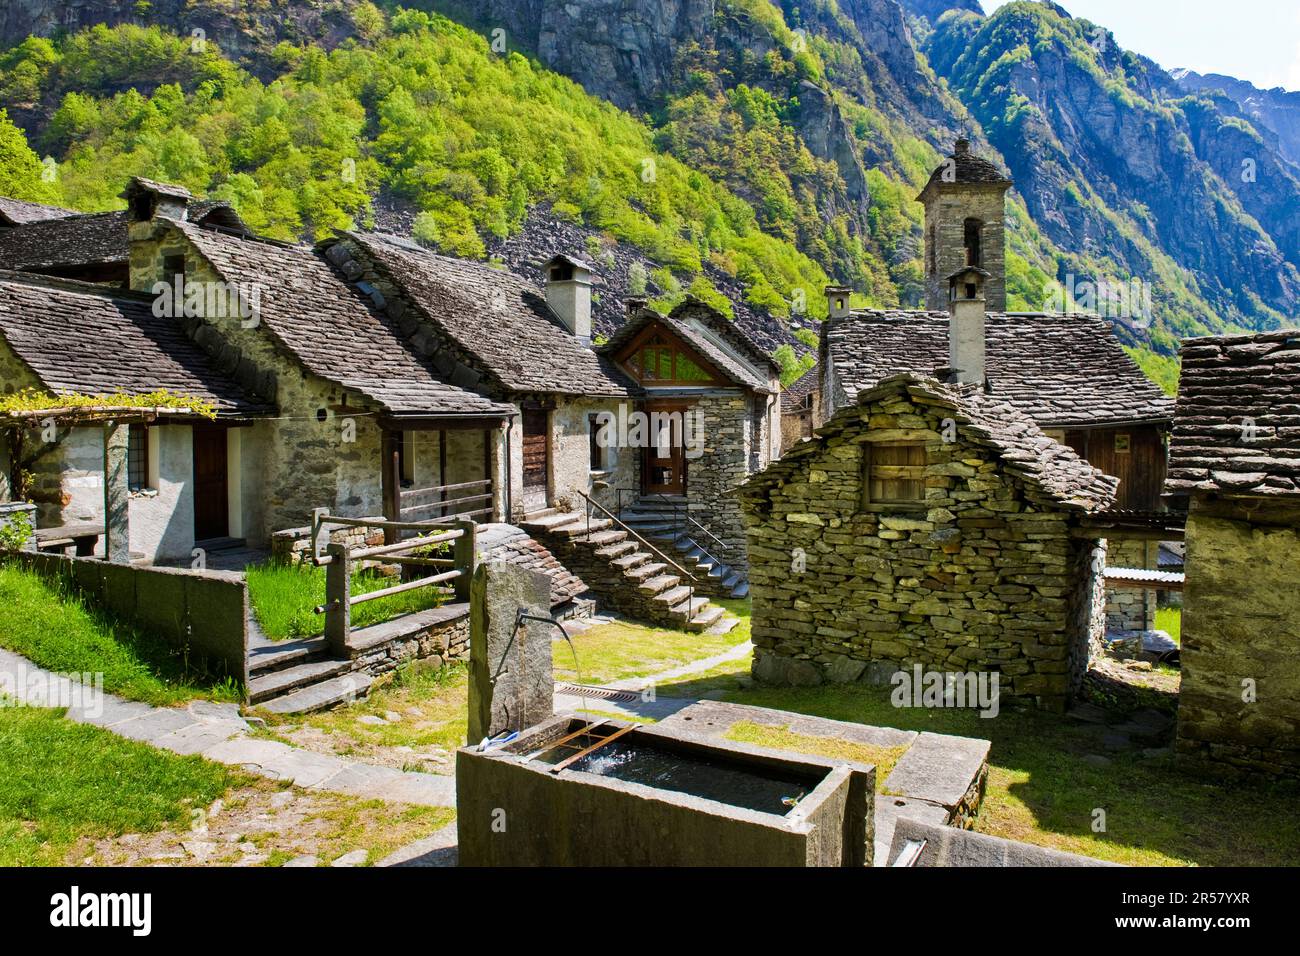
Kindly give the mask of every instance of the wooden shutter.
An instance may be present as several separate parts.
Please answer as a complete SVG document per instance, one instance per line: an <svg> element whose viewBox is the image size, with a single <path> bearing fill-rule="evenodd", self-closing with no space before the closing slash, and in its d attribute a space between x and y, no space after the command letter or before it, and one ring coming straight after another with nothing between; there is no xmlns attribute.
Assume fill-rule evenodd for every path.
<svg viewBox="0 0 1300 956"><path fill-rule="evenodd" d="M926 460L925 445L916 443L881 443L867 445L868 502L884 504L917 502L925 499L925 485L924 476Z"/></svg>

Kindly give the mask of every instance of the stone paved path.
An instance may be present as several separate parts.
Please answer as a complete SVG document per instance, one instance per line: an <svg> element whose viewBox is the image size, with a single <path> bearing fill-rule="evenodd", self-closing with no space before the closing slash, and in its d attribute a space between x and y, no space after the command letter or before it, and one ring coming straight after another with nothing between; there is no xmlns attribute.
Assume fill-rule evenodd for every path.
<svg viewBox="0 0 1300 956"><path fill-rule="evenodd" d="M361 797L441 807L455 806L454 777L404 771L312 752L250 735L251 728L236 705L197 700L184 707L164 708L127 700L105 693L92 700L68 679L38 668L20 655L0 649L0 691L30 706L62 706L72 700L66 716L75 722L98 726L121 736L184 755L195 754L275 780L288 780L300 787Z"/></svg>

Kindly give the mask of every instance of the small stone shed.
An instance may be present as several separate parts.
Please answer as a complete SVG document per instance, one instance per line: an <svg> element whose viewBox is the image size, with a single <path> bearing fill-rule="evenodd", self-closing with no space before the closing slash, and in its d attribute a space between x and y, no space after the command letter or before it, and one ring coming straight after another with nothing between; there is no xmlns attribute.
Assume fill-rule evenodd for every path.
<svg viewBox="0 0 1300 956"><path fill-rule="evenodd" d="M1001 694L1032 699L1044 709L1061 710L1080 682L1103 621L1102 543L1078 527L1082 514L1111 505L1117 482L1044 434L1028 416L976 386L952 386L904 373L865 390L817 431L740 489L749 538L756 679L793 685L887 679L897 669L919 664L931 671L998 671Z"/></svg>
<svg viewBox="0 0 1300 956"><path fill-rule="evenodd" d="M1181 651L1182 675L1177 742L1177 754L1226 768L1300 777L1300 601L1296 556L1300 551L1300 330L1249 336L1196 338L1183 343L1183 369L1176 409L1167 492L1187 500L1185 585Z"/></svg>

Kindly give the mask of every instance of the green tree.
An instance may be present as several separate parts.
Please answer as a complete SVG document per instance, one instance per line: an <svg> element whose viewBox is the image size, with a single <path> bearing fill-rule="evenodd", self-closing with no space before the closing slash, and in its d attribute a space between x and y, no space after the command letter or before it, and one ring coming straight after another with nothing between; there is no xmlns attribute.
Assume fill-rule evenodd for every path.
<svg viewBox="0 0 1300 956"><path fill-rule="evenodd" d="M0 195L27 201L42 203L55 203L59 201L57 186L51 174L28 144L24 133L11 122L5 109L0 109Z"/></svg>

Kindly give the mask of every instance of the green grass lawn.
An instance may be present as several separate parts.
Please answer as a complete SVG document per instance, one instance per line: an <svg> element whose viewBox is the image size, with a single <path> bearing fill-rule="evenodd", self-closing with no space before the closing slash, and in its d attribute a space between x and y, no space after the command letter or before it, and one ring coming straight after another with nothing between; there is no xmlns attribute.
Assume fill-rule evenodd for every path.
<svg viewBox="0 0 1300 956"><path fill-rule="evenodd" d="M127 833L145 833L171 826L188 827L192 811L206 807L225 793L239 775L196 757L182 757L122 738L97 728L68 722L59 711L0 705L0 831L0 866L66 864L80 862L69 858L80 842Z"/></svg>
<svg viewBox="0 0 1300 956"><path fill-rule="evenodd" d="M599 684L635 677L645 677L727 651L749 640L749 617L746 602L717 601L741 619L735 628L725 634L714 635L650 626L622 620L596 626L572 635L572 652L568 643L558 639L553 643L553 657L556 680ZM748 671L748 661L738 665Z"/></svg>
<svg viewBox="0 0 1300 956"><path fill-rule="evenodd" d="M325 567L268 562L249 567L246 575L251 601L259 623L268 638L276 640L314 636L323 632L324 614L314 614L314 608L325 602ZM440 592L432 588L421 588L354 606L352 610L352 626L360 627L382 622L401 615L437 606L441 599ZM355 571L352 578L352 594L363 594L393 585L398 580L366 571Z"/></svg>
<svg viewBox="0 0 1300 956"><path fill-rule="evenodd" d="M1155 629L1166 631L1176 643L1181 644L1181 625L1182 607L1165 607L1157 609L1155 617Z"/></svg>
<svg viewBox="0 0 1300 956"><path fill-rule="evenodd" d="M58 673L103 673L104 691L158 705L169 705L201 696L234 701L243 699L239 688L229 680L213 681L189 667L180 650L160 639L122 622L107 612L88 604L64 586L15 566L0 565L0 645L24 656L37 665Z"/></svg>

